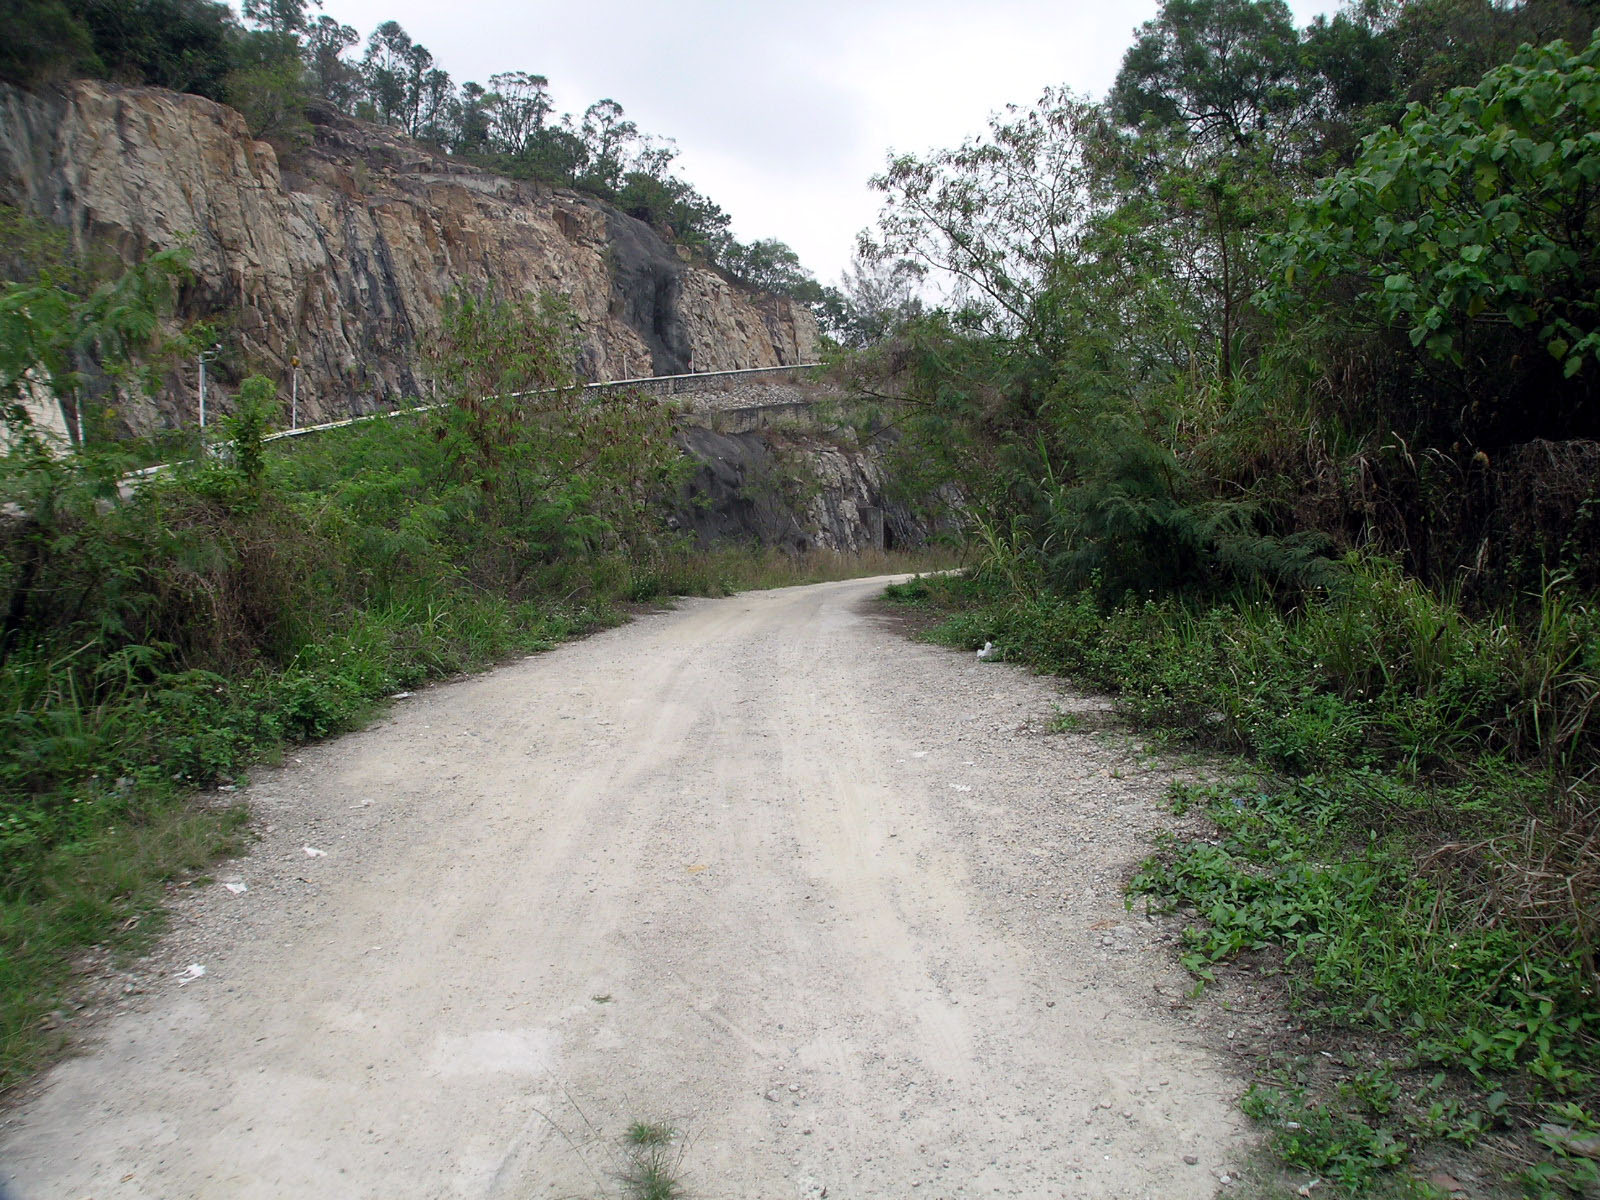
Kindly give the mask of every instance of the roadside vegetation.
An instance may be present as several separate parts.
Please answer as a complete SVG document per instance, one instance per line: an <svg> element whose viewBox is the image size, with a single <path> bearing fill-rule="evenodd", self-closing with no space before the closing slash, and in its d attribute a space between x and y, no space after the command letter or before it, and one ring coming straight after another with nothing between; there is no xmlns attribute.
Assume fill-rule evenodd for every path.
<svg viewBox="0 0 1600 1200"><path fill-rule="evenodd" d="M869 248L885 263L905 255L957 281L949 302L850 362L861 391L897 406L903 481L954 480L980 560L967 574L891 588L894 599L938 614L932 638L968 649L993 641L1006 659L1109 690L1135 726L1174 745L1221 755L1213 784L1174 791L1194 836L1166 840L1130 884L1130 901L1176 915L1197 989L1242 983L1294 1013L1297 1036L1265 1051L1243 1107L1264 1125L1291 1194L1446 1196L1454 1186L1551 1198L1600 1192L1600 794L1600 405L1600 43L1592 4L1362 3L1297 30L1285 5L1263 0L1168 0L1136 38L1104 103L1059 92L997 116L987 134L946 152L894 159L878 182L885 206Z"/></svg>
<svg viewBox="0 0 1600 1200"><path fill-rule="evenodd" d="M1573 768L1594 763L1593 701L1600 678L1596 614L1552 594L1539 620L1466 616L1380 562L1351 561L1345 580L1299 606L1234 596L1197 604L1175 596L1106 602L1093 593L1020 595L985 578L927 579L889 589L893 600L940 613L930 638L968 650L993 640L1007 659L1108 690L1132 725L1175 747L1224 755L1215 784L1174 788L1173 806L1209 817L1205 836L1166 840L1130 883L1130 900L1183 919L1182 959L1202 991L1224 967L1282 997L1308 1036L1269 1052L1244 1107L1267 1124L1284 1163L1353 1195L1381 1185L1391 1169L1453 1163L1462 1151L1479 1151L1489 1174L1513 1177L1535 1195L1580 1194L1594 1183L1594 1085L1600 1017L1594 989L1597 860L1594 795Z"/></svg>
<svg viewBox="0 0 1600 1200"><path fill-rule="evenodd" d="M0 796L0 1090L54 1052L73 959L91 945L138 946L158 925L162 883L241 846L243 813L226 805L226 791L285 746L356 727L389 695L624 621L629 604L943 563L937 557L812 555L797 560L738 546L704 553L667 526L690 466L672 439L672 411L649 396L587 393L573 381L573 321L557 299L454 298L430 352L440 408L270 445L263 440L278 418L274 385L257 376L243 382L218 439L157 475L129 477L144 448L93 437L68 451L31 424L21 402L30 388L81 399L77 411L97 413L111 383L134 389L196 335L172 335L162 315L184 271L181 255L165 254L104 281L74 278L54 259L0 291L0 388L4 388L6 448L0 466Z"/></svg>

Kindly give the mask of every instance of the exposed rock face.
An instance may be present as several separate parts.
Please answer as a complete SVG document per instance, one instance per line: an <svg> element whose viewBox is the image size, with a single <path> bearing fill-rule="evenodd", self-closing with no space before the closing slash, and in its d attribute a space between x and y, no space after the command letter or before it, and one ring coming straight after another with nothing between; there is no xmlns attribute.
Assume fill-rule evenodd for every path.
<svg viewBox="0 0 1600 1200"><path fill-rule="evenodd" d="M885 473L877 456L867 451L847 449L823 437L779 435L759 430L725 434L690 423L680 429L677 441L698 467L694 476L686 483L676 519L704 545L730 541L759 543L798 552L816 548L846 551L902 548L924 544L933 530L909 510L885 498Z"/></svg>
<svg viewBox="0 0 1600 1200"><path fill-rule="evenodd" d="M593 380L810 361L816 350L816 326L809 313L782 298L753 294L683 259L649 227L590 198L485 173L333 112L317 116L315 144L282 165L271 146L251 139L242 118L231 109L191 95L83 81L50 93L27 93L0 84L0 201L68 227L81 245L109 248L127 261L186 240L196 277L180 300L183 317L218 319L226 349L218 371L224 383L254 370L287 381L291 355L300 357L302 420L330 418L402 403L426 391L417 373L420 342L437 327L442 301L454 288L497 288L503 295L548 288L570 298L582 331L579 371ZM193 367L176 374L154 405L126 414L135 433L193 419Z"/></svg>

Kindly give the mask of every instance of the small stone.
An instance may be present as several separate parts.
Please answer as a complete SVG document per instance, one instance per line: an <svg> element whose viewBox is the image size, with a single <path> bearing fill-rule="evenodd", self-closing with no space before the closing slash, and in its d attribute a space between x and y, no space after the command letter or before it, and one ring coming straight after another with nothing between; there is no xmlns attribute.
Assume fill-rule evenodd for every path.
<svg viewBox="0 0 1600 1200"><path fill-rule="evenodd" d="M770 1102L777 1102L780 1098L779 1093L775 1090L770 1090L765 1095L765 1099Z"/></svg>
<svg viewBox="0 0 1600 1200"><path fill-rule="evenodd" d="M1183 1157L1184 1164L1192 1166L1197 1165L1199 1161L1198 1156L1193 1154L1185 1154Z"/></svg>

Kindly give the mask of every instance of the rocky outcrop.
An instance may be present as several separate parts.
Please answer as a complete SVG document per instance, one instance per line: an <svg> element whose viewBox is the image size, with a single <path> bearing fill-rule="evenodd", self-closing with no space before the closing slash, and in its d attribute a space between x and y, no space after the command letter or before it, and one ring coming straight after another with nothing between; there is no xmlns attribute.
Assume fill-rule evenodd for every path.
<svg viewBox="0 0 1600 1200"><path fill-rule="evenodd" d="M848 551L903 548L925 544L933 530L919 515L886 497L884 468L877 453L850 448L826 437L756 430L727 434L699 424L684 424L676 437L696 471L684 485L674 521L706 546L724 542L758 543L799 553L813 548Z"/></svg>
<svg viewBox="0 0 1600 1200"><path fill-rule="evenodd" d="M817 332L810 314L782 298L754 294L683 258L648 226L588 197L489 174L333 112L317 113L314 144L282 163L270 145L253 140L235 111L195 96L82 81L48 93L27 93L0 84L0 200L68 228L79 245L112 252L126 261L181 242L189 247L195 277L180 299L182 317L218 321L225 350L217 370L223 384L253 370L286 380L292 356L300 357L302 420L325 419L405 403L427 391L418 371L421 343L438 325L441 304L453 289L497 289L505 294L548 289L569 297L581 328L580 372L593 380L810 361ZM193 418L193 368L175 373L152 405L125 410L132 431L143 432Z"/></svg>

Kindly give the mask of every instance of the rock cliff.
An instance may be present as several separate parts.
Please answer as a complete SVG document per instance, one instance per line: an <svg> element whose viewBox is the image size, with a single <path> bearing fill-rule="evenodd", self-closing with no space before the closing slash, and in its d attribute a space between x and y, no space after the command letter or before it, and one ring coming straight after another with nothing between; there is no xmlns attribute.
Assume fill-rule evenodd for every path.
<svg viewBox="0 0 1600 1200"><path fill-rule="evenodd" d="M841 551L890 550L924 545L938 528L912 508L889 498L885 465L878 451L846 445L822 431L778 433L760 428L725 433L688 419L676 439L696 468L684 485L673 521L704 546L732 542L777 546L792 553L822 548Z"/></svg>
<svg viewBox="0 0 1600 1200"><path fill-rule="evenodd" d="M0 201L68 228L79 245L110 251L127 261L182 241L189 245L195 277L180 299L181 316L218 321L225 349L218 371L223 385L253 370L287 381L291 356L300 357L302 421L330 418L408 402L426 390L417 373L420 342L436 328L443 298L454 289L553 290L570 298L583 336L578 369L591 380L810 361L817 343L811 314L781 298L753 293L683 259L648 226L586 196L487 173L333 112L316 113L314 143L281 162L271 146L251 139L242 118L231 109L194 96L84 81L36 94L0 85ZM193 367L174 373L153 403L128 409L125 419L135 433L194 419Z"/></svg>

